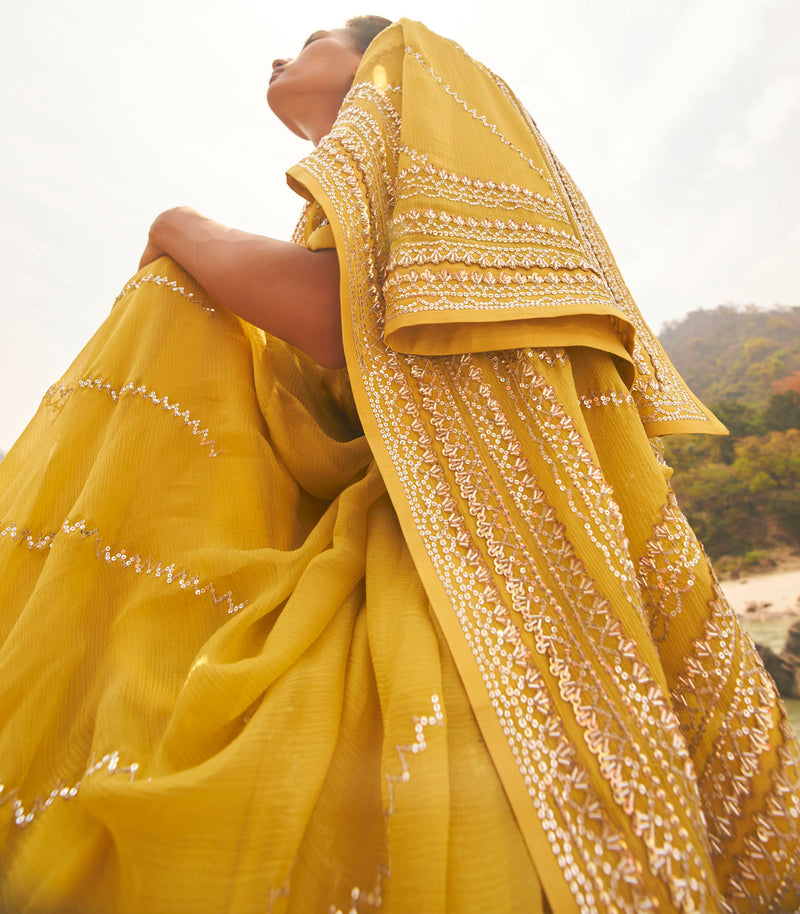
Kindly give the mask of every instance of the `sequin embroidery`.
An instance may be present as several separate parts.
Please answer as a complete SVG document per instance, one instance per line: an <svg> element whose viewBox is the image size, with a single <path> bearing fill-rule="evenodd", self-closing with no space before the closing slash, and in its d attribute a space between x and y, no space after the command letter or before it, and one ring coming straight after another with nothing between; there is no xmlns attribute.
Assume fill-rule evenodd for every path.
<svg viewBox="0 0 800 914"><path fill-rule="evenodd" d="M26 545L29 551L51 549L58 537L77 534L83 541L92 539L96 558L110 564L117 564L138 574L152 575L168 585L177 583L180 589L188 591L195 596L209 595L215 605L226 604L228 615L236 613L248 604L247 600L236 603L230 590L220 594L212 582L202 584L198 575L178 566L175 562L169 563L136 553L130 553L124 547L115 551L111 546L106 545L98 529L89 527L85 519L73 523L67 518L59 529L35 536L28 526L20 528L15 524L11 524L0 530L0 539L7 537L12 541Z"/></svg>

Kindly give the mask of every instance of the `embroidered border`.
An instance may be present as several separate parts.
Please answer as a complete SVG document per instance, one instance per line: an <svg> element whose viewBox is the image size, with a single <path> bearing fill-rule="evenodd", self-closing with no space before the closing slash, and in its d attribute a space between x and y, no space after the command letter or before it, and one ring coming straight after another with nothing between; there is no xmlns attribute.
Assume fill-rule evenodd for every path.
<svg viewBox="0 0 800 914"><path fill-rule="evenodd" d="M694 570L704 559L703 553L685 517L679 508L673 492L669 490L667 504L663 507L660 521L655 526L644 557L639 560L638 575L651 630L656 641L662 642L666 639L671 622L682 613L684 606L684 596L692 592L696 581Z"/></svg>

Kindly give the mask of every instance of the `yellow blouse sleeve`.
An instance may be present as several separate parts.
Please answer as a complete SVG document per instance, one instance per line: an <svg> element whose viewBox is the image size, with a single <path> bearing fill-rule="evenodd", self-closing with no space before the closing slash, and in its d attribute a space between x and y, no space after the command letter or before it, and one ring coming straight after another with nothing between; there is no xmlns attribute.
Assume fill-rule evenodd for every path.
<svg viewBox="0 0 800 914"><path fill-rule="evenodd" d="M310 234L306 245L309 250L315 251L336 248L333 231L331 225L326 222L313 230Z"/></svg>

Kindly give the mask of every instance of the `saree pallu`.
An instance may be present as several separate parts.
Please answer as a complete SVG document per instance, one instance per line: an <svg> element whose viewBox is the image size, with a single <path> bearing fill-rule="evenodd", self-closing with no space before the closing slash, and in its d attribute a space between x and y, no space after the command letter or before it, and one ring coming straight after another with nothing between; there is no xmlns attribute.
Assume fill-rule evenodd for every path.
<svg viewBox="0 0 800 914"><path fill-rule="evenodd" d="M358 411L408 544L551 906L558 911L784 911L800 905L800 774L797 744L771 682L713 578L707 561L668 489L668 472L647 439L674 432L725 432L680 379L632 301L597 224L578 190L505 84L454 44L405 19L373 42L330 135L288 175L291 186L324 209L340 257L345 348Z"/></svg>

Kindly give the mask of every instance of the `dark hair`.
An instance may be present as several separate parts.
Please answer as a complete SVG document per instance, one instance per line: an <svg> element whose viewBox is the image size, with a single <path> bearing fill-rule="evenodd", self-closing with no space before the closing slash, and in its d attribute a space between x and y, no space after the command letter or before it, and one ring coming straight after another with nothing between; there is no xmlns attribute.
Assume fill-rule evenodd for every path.
<svg viewBox="0 0 800 914"><path fill-rule="evenodd" d="M351 18L345 24L345 28L351 32L356 48L362 55L374 38L383 30L392 24L391 20L382 17L365 15Z"/></svg>

